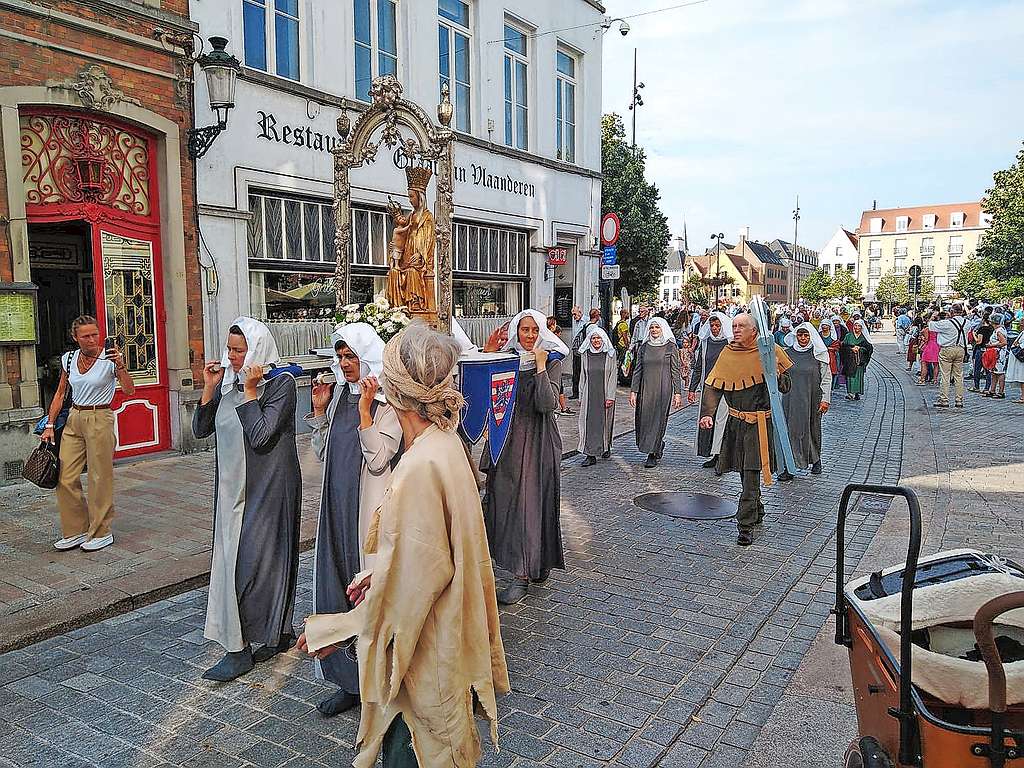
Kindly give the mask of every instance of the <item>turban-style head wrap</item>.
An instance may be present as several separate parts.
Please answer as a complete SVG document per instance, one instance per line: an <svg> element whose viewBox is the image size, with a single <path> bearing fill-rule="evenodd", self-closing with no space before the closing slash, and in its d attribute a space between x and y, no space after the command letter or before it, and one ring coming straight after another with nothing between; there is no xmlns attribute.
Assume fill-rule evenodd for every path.
<svg viewBox="0 0 1024 768"><path fill-rule="evenodd" d="M459 344L454 338L439 333L420 323L414 323L390 340L385 346L383 360L383 380L387 401L398 411L414 411L444 431L451 432L458 426L461 410L465 403L464 397L455 386L453 374L461 353Z"/></svg>

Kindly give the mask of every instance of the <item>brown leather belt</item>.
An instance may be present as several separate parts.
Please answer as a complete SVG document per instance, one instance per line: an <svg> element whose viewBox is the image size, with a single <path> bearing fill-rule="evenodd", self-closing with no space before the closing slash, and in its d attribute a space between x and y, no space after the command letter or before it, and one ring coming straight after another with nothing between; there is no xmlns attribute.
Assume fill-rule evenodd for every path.
<svg viewBox="0 0 1024 768"><path fill-rule="evenodd" d="M767 425L767 421L771 414L771 410L746 412L729 407L729 415L752 425L757 424L760 453L761 471L763 483L767 486L771 486L773 482L771 470Z"/></svg>
<svg viewBox="0 0 1024 768"><path fill-rule="evenodd" d="M77 410L86 411L91 411L108 409L112 408L110 404L100 405L84 405L72 404L72 408Z"/></svg>

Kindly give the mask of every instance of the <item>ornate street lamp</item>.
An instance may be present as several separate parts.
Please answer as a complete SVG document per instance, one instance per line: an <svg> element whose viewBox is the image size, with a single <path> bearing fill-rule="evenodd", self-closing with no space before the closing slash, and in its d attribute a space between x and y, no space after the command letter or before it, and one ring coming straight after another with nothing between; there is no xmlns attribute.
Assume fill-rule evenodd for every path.
<svg viewBox="0 0 1024 768"><path fill-rule="evenodd" d="M225 37L209 37L213 50L198 57L197 62L206 76L210 107L218 119L216 124L200 128L192 128L188 134L188 149L190 157L194 160L202 157L209 149L218 135L226 129L229 111L234 107L234 101L236 78L240 68L240 60L225 51L228 41Z"/></svg>

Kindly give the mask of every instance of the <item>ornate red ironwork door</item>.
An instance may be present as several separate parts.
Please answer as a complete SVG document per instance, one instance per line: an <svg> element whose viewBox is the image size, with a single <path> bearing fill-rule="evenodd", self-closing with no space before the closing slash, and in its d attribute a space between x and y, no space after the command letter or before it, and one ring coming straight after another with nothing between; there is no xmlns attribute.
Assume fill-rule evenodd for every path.
<svg viewBox="0 0 1024 768"><path fill-rule="evenodd" d="M96 313L101 329L115 339L137 386L133 395L127 396L118 388L112 406L115 417L115 456L122 457L163 450L170 446L169 391L165 333L166 321L160 252L160 225L156 183L154 138L136 128L95 114L32 110L21 112L21 141L27 216L31 222L86 221L90 227Z"/></svg>

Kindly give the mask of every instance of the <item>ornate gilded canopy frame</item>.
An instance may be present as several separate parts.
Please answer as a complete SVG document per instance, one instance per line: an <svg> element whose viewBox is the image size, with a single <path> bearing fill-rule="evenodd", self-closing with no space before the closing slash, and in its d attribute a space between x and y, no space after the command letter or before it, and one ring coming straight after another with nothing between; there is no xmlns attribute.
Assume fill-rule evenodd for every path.
<svg viewBox="0 0 1024 768"><path fill-rule="evenodd" d="M433 213L436 231L436 287L437 325L439 330L450 333L452 305L453 132L450 127L453 111L447 86L443 88L437 112L440 125L436 125L418 105L402 97L403 88L395 77L388 75L374 79L370 91L372 104L354 123L343 113L336 123L341 142L334 151L335 167L335 189L334 198L336 265L336 301L338 309L349 302L352 250L352 231L350 170L374 162L381 145L393 150L399 149L411 161L430 165L436 178L435 203ZM414 137L403 138L401 126L410 130ZM372 141L379 128L381 132L378 141Z"/></svg>

